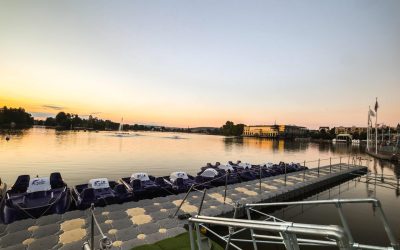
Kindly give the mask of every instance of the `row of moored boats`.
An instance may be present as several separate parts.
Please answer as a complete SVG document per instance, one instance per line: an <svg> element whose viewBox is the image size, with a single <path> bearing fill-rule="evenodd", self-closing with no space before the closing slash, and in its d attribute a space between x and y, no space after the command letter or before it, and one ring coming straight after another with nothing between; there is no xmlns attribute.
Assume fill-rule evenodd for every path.
<svg viewBox="0 0 400 250"><path fill-rule="evenodd" d="M183 171L173 172L169 176L155 177L142 172L133 174L129 177L122 178L117 181L112 181L105 178L90 179L87 184L76 185L70 189L62 178L60 173L51 173L49 177L36 177L32 178L28 175L22 175L18 177L14 185L8 190L2 190L1 205L1 219L3 223L8 224L24 218L37 218L46 214L61 214L69 210L78 209L87 209L92 203L96 206L102 206L129 201L133 201L187 192L192 186L198 189L208 188L258 179L276 175L303 170L305 169L299 164L292 163L288 164L282 162L278 164L271 163L256 165L239 162L229 162L225 165L218 162L214 165L207 163L196 176L192 176Z"/></svg>

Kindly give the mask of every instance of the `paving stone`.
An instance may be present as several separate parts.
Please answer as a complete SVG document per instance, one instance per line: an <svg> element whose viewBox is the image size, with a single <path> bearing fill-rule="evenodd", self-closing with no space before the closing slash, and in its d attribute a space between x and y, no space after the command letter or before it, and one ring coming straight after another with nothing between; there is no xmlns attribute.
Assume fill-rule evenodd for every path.
<svg viewBox="0 0 400 250"><path fill-rule="evenodd" d="M103 232L104 233L105 233L112 229L112 226L109 224L104 223L100 223L99 225L101 229ZM91 231L91 227L89 224L86 228L87 235L90 235ZM100 233L100 232L97 226L95 226L94 235L99 235Z"/></svg>
<svg viewBox="0 0 400 250"><path fill-rule="evenodd" d="M27 248L22 244L18 244L16 245L4 248L0 248L3 250L24 250Z"/></svg>
<svg viewBox="0 0 400 250"><path fill-rule="evenodd" d="M117 220L113 220L111 224L112 228L120 230L121 229L128 228L134 226L134 225L131 220L127 217L124 218L126 219Z"/></svg>
<svg viewBox="0 0 400 250"><path fill-rule="evenodd" d="M149 206L145 206L144 208L147 214L149 214L153 212L158 211L160 210L160 206L152 205L147 205Z"/></svg>
<svg viewBox="0 0 400 250"><path fill-rule="evenodd" d="M151 216L155 221L163 219L168 218L171 213L172 215L172 211L170 210L165 211L167 212L155 212L151 214Z"/></svg>
<svg viewBox="0 0 400 250"><path fill-rule="evenodd" d="M144 240L140 240L136 238L137 239L133 239L128 241L123 242L121 246L121 250L130 250L135 247L141 246L146 244L146 241Z"/></svg>
<svg viewBox="0 0 400 250"><path fill-rule="evenodd" d="M59 248L59 250L77 250L82 249L82 248L84 241L85 240L82 240L78 241L64 245Z"/></svg>
<svg viewBox="0 0 400 250"><path fill-rule="evenodd" d="M51 235L44 238L34 240L28 247L28 250L39 250L50 249L57 245L58 241L58 236L56 235Z"/></svg>
<svg viewBox="0 0 400 250"><path fill-rule="evenodd" d="M145 240L148 244L152 244L154 243L165 239L169 237L168 236L166 233L161 233L157 232L155 233L151 233L153 234L146 235L146 239Z"/></svg>
<svg viewBox="0 0 400 250"><path fill-rule="evenodd" d="M163 202L165 203L161 203L160 206L165 209L177 208L176 207L172 202Z"/></svg>
<svg viewBox="0 0 400 250"><path fill-rule="evenodd" d="M79 218L84 218L86 215L84 211L82 210L74 210L76 211L71 211L66 213L62 215L62 220L69 220Z"/></svg>
<svg viewBox="0 0 400 250"><path fill-rule="evenodd" d="M179 223L178 222L176 219L172 219L168 218L166 219L165 219L157 221L157 223L161 229L162 228L170 229L178 226Z"/></svg>
<svg viewBox="0 0 400 250"><path fill-rule="evenodd" d="M121 229L123 230L118 230L115 235L116 239L122 241L128 241L136 238L139 233L138 228L136 227L129 227L131 228Z"/></svg>
<svg viewBox="0 0 400 250"><path fill-rule="evenodd" d="M166 233L168 236L169 237L171 238L181 234L187 232L184 228L180 227L175 227L177 228L168 229Z"/></svg>
<svg viewBox="0 0 400 250"><path fill-rule="evenodd" d="M33 219L26 219L22 220L16 221L10 224L6 225L1 225L7 228L5 228L5 229L7 233L13 233L19 231L26 230L31 226L35 224L35 220Z"/></svg>
<svg viewBox="0 0 400 250"><path fill-rule="evenodd" d="M51 224L55 223L59 223L61 220L62 216L58 214L54 214L52 215L44 216L37 219L36 221L36 225L42 226Z"/></svg>
<svg viewBox="0 0 400 250"><path fill-rule="evenodd" d="M141 225L138 226L138 230L139 232L147 235L153 233L158 232L159 228L160 228L157 224L153 223L149 223Z"/></svg>
<svg viewBox="0 0 400 250"><path fill-rule="evenodd" d="M44 237L51 235L53 235L58 234L58 233L60 229L60 224L49 224L51 225L41 226L36 230L33 232L32 237L36 239Z"/></svg>
<svg viewBox="0 0 400 250"><path fill-rule="evenodd" d="M116 212L111 212L107 215L108 219L114 220L118 220L122 219L127 218L127 215L125 211L114 211Z"/></svg>
<svg viewBox="0 0 400 250"><path fill-rule="evenodd" d="M13 233L8 234L4 236L0 239L0 248L3 248L15 245L21 243L26 239L30 238L31 233L26 230L27 231L23 230L25 231L21 231Z"/></svg>

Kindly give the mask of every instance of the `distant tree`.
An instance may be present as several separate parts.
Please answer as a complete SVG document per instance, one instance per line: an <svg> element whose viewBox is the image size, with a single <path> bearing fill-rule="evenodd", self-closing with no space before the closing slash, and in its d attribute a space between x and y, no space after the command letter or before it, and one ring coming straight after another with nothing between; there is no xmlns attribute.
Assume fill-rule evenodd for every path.
<svg viewBox="0 0 400 250"><path fill-rule="evenodd" d="M244 126L246 125L242 124L238 124L236 125L231 121L227 121L221 128L220 130L222 135L229 136L239 136L243 134Z"/></svg>
<svg viewBox="0 0 400 250"><path fill-rule="evenodd" d="M0 108L0 127L3 128L9 128L13 127L18 128L25 128L33 126L34 122L34 118L22 108L8 108L5 106L2 108Z"/></svg>

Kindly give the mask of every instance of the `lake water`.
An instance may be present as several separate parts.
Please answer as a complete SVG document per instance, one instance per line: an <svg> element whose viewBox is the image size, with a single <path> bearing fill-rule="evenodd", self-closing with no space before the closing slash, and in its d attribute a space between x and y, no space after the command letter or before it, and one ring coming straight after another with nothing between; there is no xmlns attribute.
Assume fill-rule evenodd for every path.
<svg viewBox="0 0 400 250"><path fill-rule="evenodd" d="M194 174L208 162L214 163L240 160L251 163L276 162L282 161L289 162L300 162L322 158L337 157L341 155L345 157L348 153L359 154L361 148L342 145L334 146L327 144L304 143L288 141L282 141L252 138L231 138L219 136L193 134L150 132L137 132L125 137L119 137L113 132L90 132L58 131L53 129L33 128L12 136L10 141L5 141L5 135L2 135L0 142L0 178L9 183L13 183L18 175L27 174L45 176L58 170L69 184L86 183L89 178L104 177L112 179L117 179L124 176L129 176L134 172L147 172L153 175L167 175L174 171L181 170ZM309 164L313 167L317 165Z"/></svg>
<svg viewBox="0 0 400 250"><path fill-rule="evenodd" d="M0 178L11 185L19 174L27 174L45 176L58 170L69 185L87 183L89 178L104 177L111 179L117 179L124 176L129 176L134 172L147 172L155 176L167 175L173 171L182 170L195 175L200 168L208 162L214 163L240 160L251 163L276 162L282 161L289 162L299 162L325 159L320 165L327 165L330 158L335 158L333 163L337 163L338 157L342 157L342 162L348 162L348 155L357 155L367 158L362 147L358 146L323 144L304 142L282 141L252 138L235 138L194 134L147 132L132 132L129 136L123 137L116 136L115 132L88 132L56 131L52 129L33 128L11 136L11 140L5 141L5 135L0 136ZM399 190L358 182L350 181L330 190L324 191L310 199L341 197L351 198L376 197L382 201L385 212L400 240L400 210ZM355 234L356 240L360 239L364 242L386 242L382 227L377 222L370 206L358 206L344 210L354 228L359 234ZM276 211L276 215L282 218L299 222L333 224L338 223L336 210L331 207L323 208L312 208L304 211L297 208L293 209ZM400 167L388 162L373 160L368 167L372 173L391 175L400 178ZM317 167L317 161L306 165L312 167ZM340 195L337 189L341 189Z"/></svg>

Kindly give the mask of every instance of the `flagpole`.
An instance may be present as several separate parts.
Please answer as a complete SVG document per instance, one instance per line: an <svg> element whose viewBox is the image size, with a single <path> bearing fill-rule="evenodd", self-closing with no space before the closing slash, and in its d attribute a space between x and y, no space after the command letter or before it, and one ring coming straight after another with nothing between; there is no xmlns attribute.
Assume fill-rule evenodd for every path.
<svg viewBox="0 0 400 250"><path fill-rule="evenodd" d="M378 132L377 127L378 111L377 113L378 109L377 98L376 96L375 112L376 113L375 116L376 114L375 118L376 116L375 127L375 151L376 155L378 153L377 148L378 150Z"/></svg>
<svg viewBox="0 0 400 250"><path fill-rule="evenodd" d="M367 151L369 151L369 136L370 138L369 134L370 120L370 113L369 109L370 111L370 107L369 105L368 115L367 130Z"/></svg>

